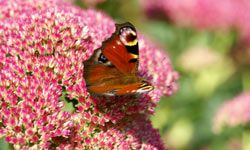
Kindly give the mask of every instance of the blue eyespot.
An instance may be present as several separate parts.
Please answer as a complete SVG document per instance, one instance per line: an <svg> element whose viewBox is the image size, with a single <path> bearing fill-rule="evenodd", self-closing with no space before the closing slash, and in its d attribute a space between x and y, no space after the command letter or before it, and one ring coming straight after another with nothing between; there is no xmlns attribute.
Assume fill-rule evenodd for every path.
<svg viewBox="0 0 250 150"><path fill-rule="evenodd" d="M108 60L102 53L99 55L98 62L101 63L107 63L108 61Z"/></svg>

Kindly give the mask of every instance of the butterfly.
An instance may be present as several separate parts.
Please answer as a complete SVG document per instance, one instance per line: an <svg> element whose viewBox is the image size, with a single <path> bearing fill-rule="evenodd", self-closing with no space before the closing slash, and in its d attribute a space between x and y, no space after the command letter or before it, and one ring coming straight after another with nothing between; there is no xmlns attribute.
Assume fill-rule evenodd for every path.
<svg viewBox="0 0 250 150"><path fill-rule="evenodd" d="M86 61L84 63L84 80L85 78L87 88L90 94L100 95L117 96L135 94L139 94L147 92L153 90L153 86L148 82L138 75L139 55L139 51L137 35L135 27L131 23L127 22L122 24L116 24L116 29L114 33L108 39L103 42L101 47L95 50L94 54Z"/></svg>

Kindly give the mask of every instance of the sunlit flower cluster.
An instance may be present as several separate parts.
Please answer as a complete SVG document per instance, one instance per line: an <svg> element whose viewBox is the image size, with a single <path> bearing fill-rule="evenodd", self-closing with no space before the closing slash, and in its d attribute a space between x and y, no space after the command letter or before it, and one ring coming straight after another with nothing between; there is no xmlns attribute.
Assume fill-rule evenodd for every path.
<svg viewBox="0 0 250 150"><path fill-rule="evenodd" d="M39 1L29 0L25 1L21 0L2 0L0 4L0 96L0 137L4 137L7 142L13 145L14 149L50 149L54 148L69 149L96 149L100 148L107 149L126 149L130 148L135 149L164 149L157 130L153 129L148 116L153 113L155 107L161 96L166 95L170 95L177 89L176 82L178 77L177 73L173 71L169 58L165 53L157 49L140 35L139 39L140 49L140 74L151 82L155 88L151 93L138 96L106 97L92 96L88 93L83 76L84 72L83 62L91 56L96 48L100 47L103 41L109 37L115 30L114 21L104 14L93 10L83 10L72 5L59 0ZM68 104L72 104L73 112L67 111L65 108L66 100Z"/></svg>

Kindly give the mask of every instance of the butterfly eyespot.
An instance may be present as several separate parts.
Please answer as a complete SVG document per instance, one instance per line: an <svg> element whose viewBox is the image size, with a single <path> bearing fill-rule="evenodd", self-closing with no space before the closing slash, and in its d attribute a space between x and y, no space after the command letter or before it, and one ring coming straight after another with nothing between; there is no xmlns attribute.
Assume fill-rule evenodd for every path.
<svg viewBox="0 0 250 150"><path fill-rule="evenodd" d="M102 53L99 55L98 62L101 63L107 63L108 61L108 60Z"/></svg>
<svg viewBox="0 0 250 150"><path fill-rule="evenodd" d="M98 63L102 64L106 66L112 67L114 65L102 54L104 53L100 53L98 59Z"/></svg>
<svg viewBox="0 0 250 150"><path fill-rule="evenodd" d="M124 45L129 46L133 46L137 44L137 36L136 32L131 28L129 27L123 27L125 28L121 28L120 31L120 38Z"/></svg>

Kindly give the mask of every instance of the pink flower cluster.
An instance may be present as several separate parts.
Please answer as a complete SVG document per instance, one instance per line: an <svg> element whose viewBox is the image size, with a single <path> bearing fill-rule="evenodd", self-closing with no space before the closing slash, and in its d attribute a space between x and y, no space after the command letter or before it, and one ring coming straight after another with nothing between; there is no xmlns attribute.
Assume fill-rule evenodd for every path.
<svg viewBox="0 0 250 150"><path fill-rule="evenodd" d="M227 28L227 29L232 27L236 28L240 31L241 37L250 40L250 1L246 0L219 0L221 1L213 0L157 0L153 1L149 0L141 0L141 4L146 12L149 16L163 16L171 20L180 25L192 25L196 27L203 28L207 28L214 29L218 28L223 29Z"/></svg>
<svg viewBox="0 0 250 150"><path fill-rule="evenodd" d="M155 107L161 96L166 95L170 95L177 89L176 82L178 75L172 68L168 56L162 51L157 49L140 35L139 39L140 51L140 74L146 78L155 86L155 90L147 94L140 96L106 97L96 97L90 96L86 88L85 81L83 77L84 71L83 61L87 60L93 53L95 49L101 46L102 42L106 39L114 32L115 28L114 21L104 14L93 10L82 10L70 4L57 0L49 0L45 1L41 0L1 0L0 5L0 113L0 137L4 137L7 142L13 145L14 149L51 149L55 148L60 149L158 149L164 149L164 147L157 130L153 128L149 120L149 115L153 113ZM74 112L68 112L63 109L65 104L62 99L66 99L71 102L76 101Z"/></svg>
<svg viewBox="0 0 250 150"><path fill-rule="evenodd" d="M250 91L249 91L240 95L229 101L227 101L220 107L218 112L217 112L215 117L214 120L214 131L217 132L221 131L221 130L225 125L234 127L235 126L243 124L248 124L250 121L250 110L249 112L250 104Z"/></svg>

